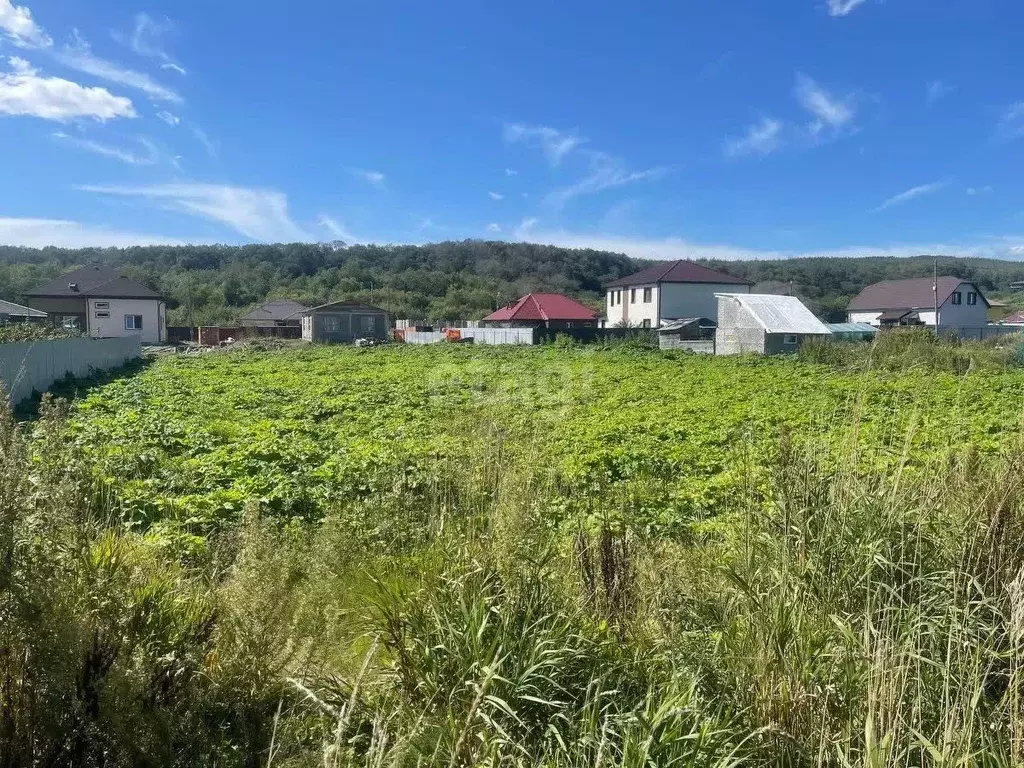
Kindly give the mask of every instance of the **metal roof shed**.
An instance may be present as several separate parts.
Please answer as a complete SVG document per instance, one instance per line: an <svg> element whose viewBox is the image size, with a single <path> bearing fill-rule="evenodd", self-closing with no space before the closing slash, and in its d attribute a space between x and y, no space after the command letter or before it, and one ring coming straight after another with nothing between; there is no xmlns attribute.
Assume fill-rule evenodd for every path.
<svg viewBox="0 0 1024 768"><path fill-rule="evenodd" d="M795 352L801 344L809 338L830 336L831 332L797 297L762 294L716 294L718 301L718 328L716 334L716 354L725 355L755 352L765 354Z"/></svg>

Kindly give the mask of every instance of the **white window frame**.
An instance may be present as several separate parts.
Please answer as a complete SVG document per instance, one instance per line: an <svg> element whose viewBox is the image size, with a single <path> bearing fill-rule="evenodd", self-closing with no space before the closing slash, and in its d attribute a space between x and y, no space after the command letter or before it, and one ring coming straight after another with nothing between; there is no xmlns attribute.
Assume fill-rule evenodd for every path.
<svg viewBox="0 0 1024 768"><path fill-rule="evenodd" d="M362 315L360 318L360 333L376 333L376 325L377 317L374 315Z"/></svg>
<svg viewBox="0 0 1024 768"><path fill-rule="evenodd" d="M327 333L337 333L341 331L341 318L336 315L324 315L323 331Z"/></svg>
<svg viewBox="0 0 1024 768"><path fill-rule="evenodd" d="M956 291L951 294L951 304L956 306L962 305L963 301L963 295L960 291Z"/></svg>
<svg viewBox="0 0 1024 768"><path fill-rule="evenodd" d="M95 318L110 318L110 312L105 310L99 310L95 312Z"/></svg>
<svg viewBox="0 0 1024 768"><path fill-rule="evenodd" d="M109 309L110 305L109 301L98 301L94 303L94 308L98 310Z"/></svg>
<svg viewBox="0 0 1024 768"><path fill-rule="evenodd" d="M144 327L143 315L133 314L125 314L124 319L124 326L125 330L136 330L141 331Z"/></svg>
<svg viewBox="0 0 1024 768"><path fill-rule="evenodd" d="M977 300L978 296L977 292L967 292L967 304L971 306L977 305Z"/></svg>

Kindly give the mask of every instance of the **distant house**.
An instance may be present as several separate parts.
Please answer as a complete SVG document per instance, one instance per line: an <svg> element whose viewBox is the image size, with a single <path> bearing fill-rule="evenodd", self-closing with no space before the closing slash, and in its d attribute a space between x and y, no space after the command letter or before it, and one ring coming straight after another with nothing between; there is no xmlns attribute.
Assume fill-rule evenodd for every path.
<svg viewBox="0 0 1024 768"><path fill-rule="evenodd" d="M36 322L44 322L47 318L47 313L43 311L30 308L10 301L0 300L0 324L13 323Z"/></svg>
<svg viewBox="0 0 1024 768"><path fill-rule="evenodd" d="M1016 312L1005 317L1000 321L999 325L1012 326L1024 326L1024 312Z"/></svg>
<svg viewBox="0 0 1024 768"><path fill-rule="evenodd" d="M708 318L687 318L664 323L658 329L659 349L689 349L693 351L713 353L717 322Z"/></svg>
<svg viewBox="0 0 1024 768"><path fill-rule="evenodd" d="M339 301L307 309L300 313L302 333L302 338L307 341L322 343L350 343L360 339L387 340L390 335L391 319L389 313L377 307L356 302Z"/></svg>
<svg viewBox="0 0 1024 768"><path fill-rule="evenodd" d="M516 328L525 327L538 327L559 329L599 327L599 315L595 310L563 294L539 293L531 293L483 318L482 322L485 327Z"/></svg>
<svg viewBox="0 0 1024 768"><path fill-rule="evenodd" d="M238 322L240 326L250 328L293 327L301 327L301 314L311 308L289 299L281 299L268 302L256 308L239 318Z"/></svg>
<svg viewBox="0 0 1024 768"><path fill-rule="evenodd" d="M806 339L831 336L830 330L796 297L759 294L733 294L718 294L718 325L716 333L716 354L721 355L752 353L773 354L795 352Z"/></svg>
<svg viewBox="0 0 1024 768"><path fill-rule="evenodd" d="M166 302L158 293L142 283L124 276L114 269L99 265L91 265L63 275L26 293L26 303L33 309L46 312L53 324L76 330L95 338L137 336L145 343L160 343L166 341Z"/></svg>
<svg viewBox="0 0 1024 768"><path fill-rule="evenodd" d="M878 327L910 326L919 325L955 333L970 329L978 329L987 325L989 303L974 283L951 276L943 276L934 281L932 277L878 282L867 287L850 302L847 313L849 322L863 322Z"/></svg>
<svg viewBox="0 0 1024 768"><path fill-rule="evenodd" d="M827 326L835 339L850 341L872 341L878 332L878 328L866 323L826 323Z"/></svg>
<svg viewBox="0 0 1024 768"><path fill-rule="evenodd" d="M638 273L606 283L606 313L608 326L627 326L658 327L666 322L679 319L716 316L718 309L716 293L749 293L752 282L684 259L672 262L661 262Z"/></svg>

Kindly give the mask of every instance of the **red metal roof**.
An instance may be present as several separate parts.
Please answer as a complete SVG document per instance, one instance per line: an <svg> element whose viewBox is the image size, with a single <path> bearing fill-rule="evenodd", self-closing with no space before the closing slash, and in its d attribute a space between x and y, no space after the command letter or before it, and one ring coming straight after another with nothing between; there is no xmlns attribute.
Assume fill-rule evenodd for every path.
<svg viewBox="0 0 1024 768"><path fill-rule="evenodd" d="M750 281L722 272L717 271L691 261L678 260L673 262L660 262L642 271L607 283L605 287L616 287L667 282L682 283L706 283L740 285L754 285Z"/></svg>
<svg viewBox="0 0 1024 768"><path fill-rule="evenodd" d="M524 321L595 320L598 314L593 309L562 294L540 293L532 293L522 297L515 302L488 315L484 320L491 321Z"/></svg>
<svg viewBox="0 0 1024 768"><path fill-rule="evenodd" d="M866 287L850 302L848 310L926 309L933 307L937 297L937 303L941 306L962 284L975 285L969 281L950 276L942 276L936 281L937 295L933 294L933 278L929 277L887 281L883 281ZM978 291L982 301L989 305L984 296Z"/></svg>

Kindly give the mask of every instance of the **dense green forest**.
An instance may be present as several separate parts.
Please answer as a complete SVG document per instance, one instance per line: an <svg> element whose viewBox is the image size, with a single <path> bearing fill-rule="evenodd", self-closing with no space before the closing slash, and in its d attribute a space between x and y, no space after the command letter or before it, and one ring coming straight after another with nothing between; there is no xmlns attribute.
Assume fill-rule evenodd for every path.
<svg viewBox="0 0 1024 768"><path fill-rule="evenodd" d="M398 318L475 319L529 291L546 290L564 292L600 308L602 284L650 264L624 255L586 249L570 249L534 244L468 240L424 245L373 245L305 244L222 246L165 246L95 249L28 248L0 246L0 297L20 302L24 291L75 266L97 261L112 264L164 293L170 301L170 325L226 324L265 299L287 297L313 305L331 300L351 299L375 303L391 310ZM933 256L911 258L817 258L736 262L707 261L709 265L750 279L764 292L794 292L825 318L838 319L850 298L865 286L878 280L931 275ZM1024 263L989 259L939 257L939 272L976 280L986 295L1009 296L1009 283L1024 279Z"/></svg>

